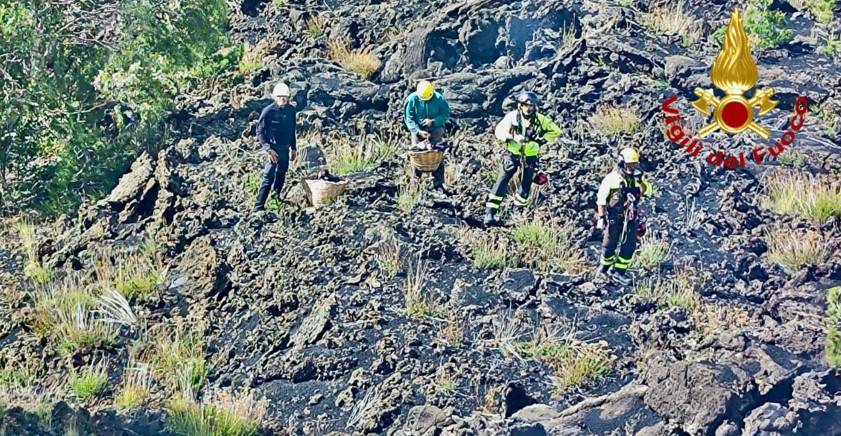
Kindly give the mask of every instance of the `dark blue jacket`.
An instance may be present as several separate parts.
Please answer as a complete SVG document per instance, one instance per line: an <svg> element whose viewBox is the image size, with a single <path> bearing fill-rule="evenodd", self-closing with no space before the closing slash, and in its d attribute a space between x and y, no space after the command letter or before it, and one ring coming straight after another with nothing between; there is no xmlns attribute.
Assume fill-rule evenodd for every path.
<svg viewBox="0 0 841 436"><path fill-rule="evenodd" d="M288 147L294 150L296 149L296 114L295 109L290 103L281 108L275 102L263 109L259 118L256 131L257 136L263 150L267 151L271 148L277 151L281 151Z"/></svg>

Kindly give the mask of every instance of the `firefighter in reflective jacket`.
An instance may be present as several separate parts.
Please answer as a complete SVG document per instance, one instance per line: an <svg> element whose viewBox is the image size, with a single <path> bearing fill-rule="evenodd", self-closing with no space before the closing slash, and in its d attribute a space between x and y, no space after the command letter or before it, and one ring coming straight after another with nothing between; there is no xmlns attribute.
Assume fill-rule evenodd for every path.
<svg viewBox="0 0 841 436"><path fill-rule="evenodd" d="M523 91L516 98L518 108L505 116L495 128L495 137L506 144L507 152L504 159L501 173L488 197L484 222L487 226L496 222L496 217L507 190L510 181L522 163L524 167L522 180L519 191L515 196L515 206L520 207L526 206L538 161L540 147L555 140L560 133L560 128L547 117L537 111L539 99L535 93Z"/></svg>
<svg viewBox="0 0 841 436"><path fill-rule="evenodd" d="M612 276L613 280L626 286L631 280L627 273L637 242L637 231L638 219L636 210L643 196L649 196L653 194L652 186L637 168L639 161L639 152L632 148L624 148L620 153L616 168L607 175L600 184L597 196L597 228L603 230L602 250L600 264L595 275L601 279L607 278L612 268L615 272Z"/></svg>

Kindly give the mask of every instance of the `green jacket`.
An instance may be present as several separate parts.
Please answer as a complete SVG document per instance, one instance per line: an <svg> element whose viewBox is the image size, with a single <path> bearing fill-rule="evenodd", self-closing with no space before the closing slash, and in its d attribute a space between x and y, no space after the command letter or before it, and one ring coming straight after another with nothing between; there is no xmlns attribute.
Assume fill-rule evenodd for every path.
<svg viewBox="0 0 841 436"><path fill-rule="evenodd" d="M497 125L495 131L495 135L499 141L503 141L510 152L516 155L523 155L527 157L538 156L542 145L552 142L559 136L561 130L552 120L540 113L536 113L532 122L524 119L517 109L508 113ZM522 135L525 139L523 143L519 144L513 140L515 134Z"/></svg>
<svg viewBox="0 0 841 436"><path fill-rule="evenodd" d="M421 124L423 120L428 118L433 120L433 128L439 127L443 129L450 115L450 108L446 100L437 90L429 101L423 101L414 91L406 100L404 114L404 122L408 129L413 133L417 133L421 128Z"/></svg>

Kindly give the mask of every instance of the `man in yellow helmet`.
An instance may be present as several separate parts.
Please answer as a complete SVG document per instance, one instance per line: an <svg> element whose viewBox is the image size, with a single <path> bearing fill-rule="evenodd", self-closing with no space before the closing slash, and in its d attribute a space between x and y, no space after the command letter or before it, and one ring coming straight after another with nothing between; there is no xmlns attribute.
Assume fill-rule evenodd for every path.
<svg viewBox="0 0 841 436"><path fill-rule="evenodd" d="M597 192L597 228L603 230L602 252L599 266L596 272L597 278L602 279L606 278L612 267L615 272L611 277L618 283L625 285L630 284L631 280L627 274L637 242L637 228L638 220L636 209L643 196L649 196L653 194L652 186L637 168L639 163L639 152L633 148L623 148L620 153L616 168L604 177Z"/></svg>
<svg viewBox="0 0 841 436"><path fill-rule="evenodd" d="M404 123L409 130L413 147L423 142L431 148L435 147L443 150L443 139L445 131L445 126L450 116L450 107L442 94L436 91L432 83L426 80L422 80L418 83L416 91L409 95L405 102L404 117ZM433 173L433 188L444 194L448 193L444 185L444 177L445 169L443 159L441 163ZM414 182L422 175L419 171L414 170L412 175Z"/></svg>
<svg viewBox="0 0 841 436"><path fill-rule="evenodd" d="M523 207L527 205L531 187L538 162L538 157L541 146L553 141L560 135L560 128L549 118L538 112L539 98L534 92L524 91L516 96L517 109L508 113L496 126L495 133L496 138L505 143L507 150L503 163L502 171L488 197L484 225L490 225L496 222L496 215L506 194L509 182L516 172L520 165L524 166L522 180L519 191L515 196L514 204L518 207Z"/></svg>

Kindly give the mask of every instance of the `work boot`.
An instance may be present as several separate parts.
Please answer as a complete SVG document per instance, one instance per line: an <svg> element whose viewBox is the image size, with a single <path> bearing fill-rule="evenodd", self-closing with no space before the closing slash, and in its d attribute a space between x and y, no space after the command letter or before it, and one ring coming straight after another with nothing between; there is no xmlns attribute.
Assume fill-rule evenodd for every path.
<svg viewBox="0 0 841 436"><path fill-rule="evenodd" d="M252 209L252 213L255 213L260 212L265 210L265 207L261 205L254 205Z"/></svg>
<svg viewBox="0 0 841 436"><path fill-rule="evenodd" d="M621 285L626 286L632 284L632 278L624 271L616 271L612 276L613 281Z"/></svg>
<svg viewBox="0 0 841 436"><path fill-rule="evenodd" d="M497 221L495 217L495 209L491 208L487 208L483 223L485 226L489 226L493 225L497 223Z"/></svg>

